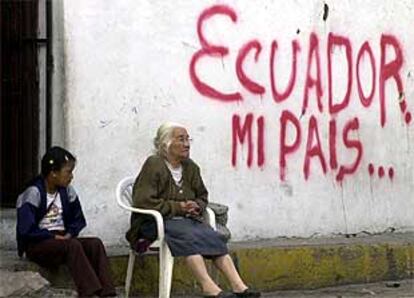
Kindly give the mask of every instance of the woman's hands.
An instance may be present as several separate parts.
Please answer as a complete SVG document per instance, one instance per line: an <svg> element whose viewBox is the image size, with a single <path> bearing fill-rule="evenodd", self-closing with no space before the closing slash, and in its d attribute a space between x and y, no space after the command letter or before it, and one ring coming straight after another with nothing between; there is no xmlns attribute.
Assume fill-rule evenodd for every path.
<svg viewBox="0 0 414 298"><path fill-rule="evenodd" d="M64 234L66 235L62 235L56 234L55 237L56 240L66 240L72 238L72 235L69 233Z"/></svg>
<svg viewBox="0 0 414 298"><path fill-rule="evenodd" d="M181 202L180 201L180 206L184 213L189 215L192 216L196 216L200 214L201 210L200 206L194 201L190 200L189 201Z"/></svg>

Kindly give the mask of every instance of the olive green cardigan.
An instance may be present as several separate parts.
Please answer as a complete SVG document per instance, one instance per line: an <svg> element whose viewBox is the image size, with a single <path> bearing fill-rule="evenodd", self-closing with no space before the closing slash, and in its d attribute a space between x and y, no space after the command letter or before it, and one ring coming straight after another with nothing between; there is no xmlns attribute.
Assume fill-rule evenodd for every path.
<svg viewBox="0 0 414 298"><path fill-rule="evenodd" d="M153 155L146 160L134 184L132 198L134 207L158 210L164 218L170 218L177 216L184 215L183 211L180 206L180 201L193 200L201 207L201 215L206 208L208 201L208 193L200 174L200 170L196 163L190 159L184 160L182 163L183 173L182 171L183 182L181 188L176 185L168 168L163 158L157 155ZM126 235L127 240L133 245L139 237L138 233L141 226L145 221L153 220L151 216L142 214L132 213L131 218L131 226Z"/></svg>

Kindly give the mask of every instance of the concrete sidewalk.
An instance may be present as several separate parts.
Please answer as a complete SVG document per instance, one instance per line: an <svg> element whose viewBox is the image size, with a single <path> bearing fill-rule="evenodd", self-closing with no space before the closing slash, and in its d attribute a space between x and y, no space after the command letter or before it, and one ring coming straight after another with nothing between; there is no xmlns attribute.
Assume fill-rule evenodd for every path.
<svg viewBox="0 0 414 298"><path fill-rule="evenodd" d="M399 297L410 298L414 298L414 279L409 280L389 281L365 284L356 284L333 287L323 288L312 290L286 290L270 292L263 292L261 297L274 298L280 297L287 298L345 298L358 297L393 298ZM18 293L11 297L54 298L76 298L77 296L76 292L70 289L54 288L48 286L36 291L29 292L22 295ZM198 294L176 295L172 293L171 297L184 298L197 298L202 297ZM138 294L129 297L150 298L158 297L156 293L152 295L146 295ZM126 297L123 288L118 288L117 291L118 297Z"/></svg>
<svg viewBox="0 0 414 298"><path fill-rule="evenodd" d="M255 288L270 293L265 296L279 295L283 293L287 297L302 297L289 295L313 295L309 289L313 289L352 284L365 284L374 282L410 279L414 278L414 233L392 233L379 235L370 235L360 234L349 238L340 236L332 238L294 239L277 239L234 243L230 244L231 254L241 274L248 284ZM73 287L67 269L63 266L57 271L51 272L43 269L30 262L19 259L14 251L0 251L0 269L11 272L16 271L38 271L51 283L52 287ZM140 296L155 296L158 288L158 263L157 258L150 256L145 256L136 260L132 289L134 293ZM191 295L200 291L190 273L185 267L181 259L177 259L175 263L172 289L174 296ZM122 287L124 282L127 262L128 247L109 247L108 252L114 279L117 286ZM226 282L219 278L220 283L224 288L228 289ZM298 292L276 292L281 290L301 290ZM371 295L369 291L363 295Z"/></svg>
<svg viewBox="0 0 414 298"><path fill-rule="evenodd" d="M314 290L279 291L268 293L264 293L264 297L306 298L336 298L359 297L370 297L393 298L399 297L414 298L414 279L408 279L410 280L392 281L386 281L374 283L362 284L356 284L334 287L322 288Z"/></svg>

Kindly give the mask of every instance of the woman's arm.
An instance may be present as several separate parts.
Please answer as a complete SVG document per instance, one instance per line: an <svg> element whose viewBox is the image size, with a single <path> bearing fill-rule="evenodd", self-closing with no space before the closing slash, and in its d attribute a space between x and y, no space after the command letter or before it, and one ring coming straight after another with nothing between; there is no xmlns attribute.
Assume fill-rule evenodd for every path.
<svg viewBox="0 0 414 298"><path fill-rule="evenodd" d="M162 180L161 174L164 169L163 161L159 158L152 156L147 159L142 168L135 182L133 189L133 207L158 210L163 216L169 216L182 215L184 211L179 202L162 198L161 195L162 184L166 182Z"/></svg>
<svg viewBox="0 0 414 298"><path fill-rule="evenodd" d="M196 164L196 170L194 176L192 180L192 187L195 191L196 195L196 197L194 200L198 205L200 207L200 211L202 214L205 210L207 206L208 202L208 192L205 186L200 173L200 169Z"/></svg>

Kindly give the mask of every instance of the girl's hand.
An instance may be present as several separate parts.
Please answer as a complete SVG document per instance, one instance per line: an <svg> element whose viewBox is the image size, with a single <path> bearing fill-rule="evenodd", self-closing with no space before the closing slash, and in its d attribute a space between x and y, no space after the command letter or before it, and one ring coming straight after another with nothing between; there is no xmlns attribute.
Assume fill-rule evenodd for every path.
<svg viewBox="0 0 414 298"><path fill-rule="evenodd" d="M69 233L64 234L66 235L55 235L55 238L53 239L60 240L66 240L72 238L72 235Z"/></svg>
<svg viewBox="0 0 414 298"><path fill-rule="evenodd" d="M66 239L68 239L72 238L72 235L70 233L66 233L63 237Z"/></svg>

